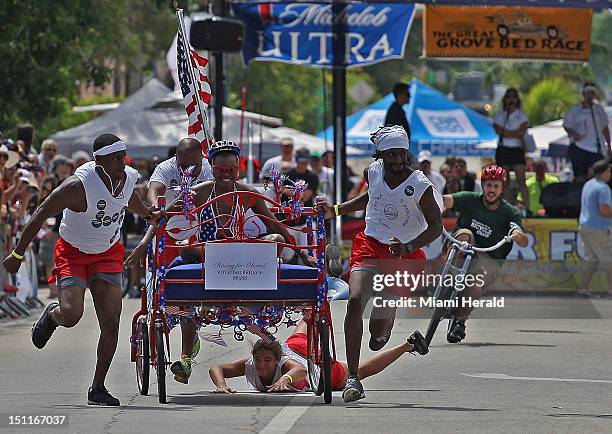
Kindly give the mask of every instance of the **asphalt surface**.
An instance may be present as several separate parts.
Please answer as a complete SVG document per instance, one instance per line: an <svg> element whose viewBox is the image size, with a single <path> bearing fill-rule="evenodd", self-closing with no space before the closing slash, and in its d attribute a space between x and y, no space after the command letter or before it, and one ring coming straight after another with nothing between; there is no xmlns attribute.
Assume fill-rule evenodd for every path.
<svg viewBox="0 0 612 434"><path fill-rule="evenodd" d="M483 311L468 323L467 339L457 346L445 343L443 325L434 339L430 353L423 357L406 354L380 375L364 380L367 398L347 405L343 403L339 392L335 392L331 406L311 394L266 394L249 392L244 379L228 380L239 392L233 395L215 395L207 370L213 364L245 356L249 349L248 341L236 342L231 334L224 334L227 348L205 341L188 385L179 384L167 375L168 404L158 404L153 369L150 396L140 396L137 389L134 366L129 360L129 323L139 301L125 300L121 326L119 348L105 385L122 401L119 409L87 406L86 391L93 375L98 329L91 299L88 294L84 318L74 329L58 329L44 350L36 350L30 342L31 320L0 322L0 433L53 432L95 433L256 432L325 432L438 432L612 432L612 299L507 297L502 319L484 319L493 315ZM402 343L413 330L427 328L426 312L421 310L412 317L404 312L396 322L390 345ZM67 415L68 426L52 428L37 426L8 426L9 415ZM338 356L344 360L344 338L342 328L346 302L333 302L333 310ZM180 340L179 330L171 332L171 348L176 357ZM363 359L373 354L367 348L367 331L363 340ZM285 328L277 336L287 337L290 331Z"/></svg>

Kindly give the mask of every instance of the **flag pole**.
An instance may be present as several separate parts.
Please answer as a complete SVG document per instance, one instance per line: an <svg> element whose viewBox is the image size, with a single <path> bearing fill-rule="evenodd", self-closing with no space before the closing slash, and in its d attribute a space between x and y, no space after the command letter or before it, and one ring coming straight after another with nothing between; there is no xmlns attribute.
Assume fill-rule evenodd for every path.
<svg viewBox="0 0 612 434"><path fill-rule="evenodd" d="M188 68L194 88L194 91L197 107L203 122L204 135L207 141L207 148L214 138L211 133L207 115L205 110L203 111L200 105L200 98L198 93L197 82L193 69L190 47L187 38L183 17L183 9L178 8L176 13L181 31L183 35L183 47L184 51L188 56ZM177 2L175 0L175 7L177 6Z"/></svg>

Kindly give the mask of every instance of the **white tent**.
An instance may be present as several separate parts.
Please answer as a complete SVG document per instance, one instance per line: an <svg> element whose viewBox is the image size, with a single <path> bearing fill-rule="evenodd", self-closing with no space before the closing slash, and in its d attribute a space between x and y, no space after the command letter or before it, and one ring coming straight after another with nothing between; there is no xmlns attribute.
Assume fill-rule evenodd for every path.
<svg viewBox="0 0 612 434"><path fill-rule="evenodd" d="M106 132L114 133L128 144L128 153L133 159L149 158L156 154L165 156L169 147L176 145L177 141L187 136L187 117L180 92L172 92L158 80L153 79L128 98L117 108L82 125L55 134L51 137L58 143L59 152L69 156L76 151L81 150L91 152L94 139L99 135ZM286 127L276 128L282 126L282 119L223 107L223 138L241 143L244 148L250 144L263 146L262 159L278 153L278 145L283 137L293 137L297 147L306 146L313 150L325 150L325 142L321 139ZM242 141L240 135L241 117L244 119ZM210 118L210 125L214 127L214 118ZM254 155L259 158L258 148Z"/></svg>

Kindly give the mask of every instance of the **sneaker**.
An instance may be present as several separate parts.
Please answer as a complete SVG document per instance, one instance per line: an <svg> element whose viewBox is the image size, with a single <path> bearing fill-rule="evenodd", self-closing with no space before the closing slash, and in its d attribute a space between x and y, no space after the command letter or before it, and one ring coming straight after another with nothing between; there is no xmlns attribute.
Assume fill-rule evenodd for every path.
<svg viewBox="0 0 612 434"><path fill-rule="evenodd" d="M183 355L179 361L175 361L171 366L170 370L174 375L174 379L178 382L185 384L188 384L188 381L191 374L191 365L192 363L191 358Z"/></svg>
<svg viewBox="0 0 612 434"><path fill-rule="evenodd" d="M466 326L465 325L465 320L460 320L454 319L449 331L447 335L447 341L450 343L457 343L464 339L466 335L465 330Z"/></svg>
<svg viewBox="0 0 612 434"><path fill-rule="evenodd" d="M342 396L345 403L359 400L365 398L365 394L361 383L359 379L356 375L350 375L346 381Z"/></svg>
<svg viewBox="0 0 612 434"><path fill-rule="evenodd" d="M411 353L415 352L421 355L426 355L429 351L427 343L424 337L420 331L416 330L407 340L409 344L413 345L413 349Z"/></svg>
<svg viewBox="0 0 612 434"><path fill-rule="evenodd" d="M49 313L60 304L56 302L51 302L46 307L37 321L32 325L31 335L32 341L35 347L42 350L55 330L59 326L50 318Z"/></svg>
<svg viewBox="0 0 612 434"><path fill-rule="evenodd" d="M88 391L88 405L113 406L119 406L120 402L117 398L113 397L104 386L91 386Z"/></svg>
<svg viewBox="0 0 612 434"><path fill-rule="evenodd" d="M190 358L193 359L196 357L200 350L201 346L200 340L198 336L196 335L193 346L191 352Z"/></svg>
<svg viewBox="0 0 612 434"><path fill-rule="evenodd" d="M390 339L390 335L386 336L378 337L375 337L371 336L369 343L369 348L373 351L378 351L384 347Z"/></svg>

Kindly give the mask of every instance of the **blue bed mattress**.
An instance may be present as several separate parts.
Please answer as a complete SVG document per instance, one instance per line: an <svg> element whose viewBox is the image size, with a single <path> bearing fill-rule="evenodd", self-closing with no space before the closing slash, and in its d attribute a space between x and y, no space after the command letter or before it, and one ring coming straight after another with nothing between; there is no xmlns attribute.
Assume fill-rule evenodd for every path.
<svg viewBox="0 0 612 434"><path fill-rule="evenodd" d="M213 290L205 291L203 284L191 284L166 282L165 288L167 301L188 301L241 300L316 300L318 287L316 283L279 283L277 290L227 290L223 291ZM319 271L315 268L299 265L280 264L280 278L285 279L316 279ZM202 264L186 264L167 269L166 274L166 279L202 279Z"/></svg>

